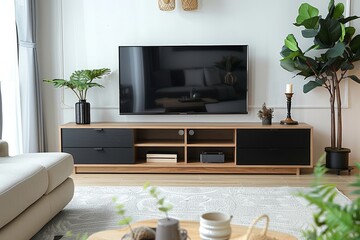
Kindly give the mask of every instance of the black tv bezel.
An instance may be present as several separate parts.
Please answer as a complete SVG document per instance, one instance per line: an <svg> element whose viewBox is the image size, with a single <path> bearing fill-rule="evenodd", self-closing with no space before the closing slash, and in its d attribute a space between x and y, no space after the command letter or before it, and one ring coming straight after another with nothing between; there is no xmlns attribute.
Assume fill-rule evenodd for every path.
<svg viewBox="0 0 360 240"><path fill-rule="evenodd" d="M118 79L119 83L119 115L122 116L164 116L169 115L173 116L180 115L244 115L248 114L249 104L249 45L247 44L206 44L202 45L124 45L118 46L118 67L119 75ZM197 112L125 112L127 113L121 112L120 102L121 100L120 92L121 94L121 84L120 79L121 75L120 60L120 48L123 47L220 47L223 46L229 47L232 46L240 47L238 46L246 47L246 74L247 80L246 87L247 85L246 97L246 107L245 112L229 112L219 113Z"/></svg>

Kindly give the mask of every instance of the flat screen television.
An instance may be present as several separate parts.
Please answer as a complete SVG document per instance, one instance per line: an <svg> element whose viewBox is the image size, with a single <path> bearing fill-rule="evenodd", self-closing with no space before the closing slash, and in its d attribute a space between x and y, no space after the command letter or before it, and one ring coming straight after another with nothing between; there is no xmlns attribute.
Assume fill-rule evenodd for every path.
<svg viewBox="0 0 360 240"><path fill-rule="evenodd" d="M185 45L183 46L119 46L119 85L120 115L127 115L139 114L143 115L152 114L247 114L248 104L248 45L203 45L191 46Z"/></svg>

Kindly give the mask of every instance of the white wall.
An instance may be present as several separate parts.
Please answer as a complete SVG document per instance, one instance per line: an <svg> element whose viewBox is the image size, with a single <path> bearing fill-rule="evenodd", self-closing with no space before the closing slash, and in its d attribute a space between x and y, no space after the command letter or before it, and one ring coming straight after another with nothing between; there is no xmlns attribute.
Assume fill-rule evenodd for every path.
<svg viewBox="0 0 360 240"><path fill-rule="evenodd" d="M191 12L182 11L180 0L176 0L176 9L170 13L158 10L157 0L38 0L38 47L41 79L58 78L68 78L74 70L108 67L113 73L103 81L105 89L91 89L88 99L92 106L91 119L96 121L205 121L224 122L228 121L245 122L259 121L256 114L262 103L266 102L268 106L275 107L275 122L284 119L286 115L285 85L290 82L294 84L293 110L292 115L293 119L314 125L315 159L320 156L324 147L329 145L329 123L328 95L322 88L306 94L302 94L303 78L292 78L293 74L287 72L280 67L279 62L283 40L290 32L300 37L300 29L292 25L297 15L298 6L304 1L300 0L278 0L274 1L262 0L199 0L199 10ZM119 116L118 111L118 45L160 45L180 44L249 44L250 50L249 115L177 116ZM59 142L58 125L74 121L73 106L77 100L70 91L63 91L44 84L44 102L46 118L46 126L49 150L58 150ZM360 128L357 121L360 117L360 97L356 93L360 91L360 86L352 82L343 85L344 111L344 146L352 148L351 161L360 161L360 149L356 143L360 140ZM342 0L353 14L360 15L360 1L352 0ZM309 0L308 2L319 8L324 15L329 1ZM304 49L312 43L300 41ZM360 33L360 19L354 25ZM359 64L355 71L360 76Z"/></svg>

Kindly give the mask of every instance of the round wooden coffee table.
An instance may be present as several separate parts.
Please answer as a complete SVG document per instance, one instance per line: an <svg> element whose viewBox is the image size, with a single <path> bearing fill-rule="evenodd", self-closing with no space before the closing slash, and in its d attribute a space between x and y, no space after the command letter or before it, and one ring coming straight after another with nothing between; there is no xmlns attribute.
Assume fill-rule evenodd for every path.
<svg viewBox="0 0 360 240"><path fill-rule="evenodd" d="M124 228L116 230L110 230L102 231L92 234L87 240L116 240L121 239L122 236L129 231L128 227L124 227ZM191 221L180 221L180 228L186 229L191 240L200 240L199 229L199 222ZM293 236L288 234L275 231L268 231L267 235L271 237L275 237L280 240L296 240L297 238ZM232 225L232 230L231 239L235 239L245 234L247 229L247 226ZM150 227L155 228L157 224L157 220L153 219L154 220L149 220L141 221L131 224L132 228L142 226L146 226ZM256 229L253 233L260 233L262 229Z"/></svg>

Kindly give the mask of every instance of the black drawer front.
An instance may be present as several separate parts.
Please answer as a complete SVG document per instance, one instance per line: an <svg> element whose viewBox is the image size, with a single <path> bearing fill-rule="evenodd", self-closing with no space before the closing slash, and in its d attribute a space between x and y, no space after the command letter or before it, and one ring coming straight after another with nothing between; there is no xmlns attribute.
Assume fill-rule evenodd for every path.
<svg viewBox="0 0 360 240"><path fill-rule="evenodd" d="M240 148L308 148L310 145L310 129L290 129L292 130L284 129L237 129L237 147Z"/></svg>
<svg viewBox="0 0 360 240"><path fill-rule="evenodd" d="M301 149L303 148L297 149L286 149L280 148L282 149L237 149L237 165L310 165L310 150L307 148Z"/></svg>
<svg viewBox="0 0 360 240"><path fill-rule="evenodd" d="M69 153L73 155L75 164L130 164L135 163L134 158L134 148L63 148L63 152Z"/></svg>
<svg viewBox="0 0 360 240"><path fill-rule="evenodd" d="M62 129L62 148L71 147L133 147L133 129L100 129L102 128L96 129L72 129Z"/></svg>

